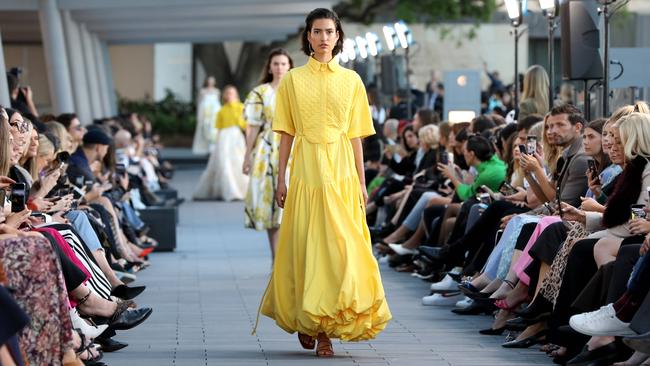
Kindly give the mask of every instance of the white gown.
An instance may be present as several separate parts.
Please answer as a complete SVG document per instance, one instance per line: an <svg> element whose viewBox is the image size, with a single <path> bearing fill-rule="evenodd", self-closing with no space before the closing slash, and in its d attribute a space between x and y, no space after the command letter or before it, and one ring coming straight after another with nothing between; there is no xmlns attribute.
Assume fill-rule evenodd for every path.
<svg viewBox="0 0 650 366"><path fill-rule="evenodd" d="M199 200L222 200L226 201L243 200L247 191L249 180L249 176L242 174L242 169L246 148L245 139L239 126L234 126L230 127L218 130L216 142L213 150L210 155L206 169L201 176L195 192L193 198Z"/></svg>
<svg viewBox="0 0 650 366"><path fill-rule="evenodd" d="M215 140L216 133L215 124L216 117L221 107L220 98L220 91L217 89L201 89L199 97L199 103L197 109L197 121L192 149L193 154L198 155L206 155L210 153L210 149Z"/></svg>

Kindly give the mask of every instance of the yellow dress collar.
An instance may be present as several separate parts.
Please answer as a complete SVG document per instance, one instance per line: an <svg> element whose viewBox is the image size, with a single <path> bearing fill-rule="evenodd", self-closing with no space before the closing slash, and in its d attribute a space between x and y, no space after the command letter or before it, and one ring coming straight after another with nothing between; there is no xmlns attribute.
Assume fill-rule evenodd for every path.
<svg viewBox="0 0 650 366"><path fill-rule="evenodd" d="M308 60L308 65L311 70L315 72L328 69L332 72L335 72L341 67L337 56L333 57L328 63L322 63L317 60L313 57L310 56Z"/></svg>

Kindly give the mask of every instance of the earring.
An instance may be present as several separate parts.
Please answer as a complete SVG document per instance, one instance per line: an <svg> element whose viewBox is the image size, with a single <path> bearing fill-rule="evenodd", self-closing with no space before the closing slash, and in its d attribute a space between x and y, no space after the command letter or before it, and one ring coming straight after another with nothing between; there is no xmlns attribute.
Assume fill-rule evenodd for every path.
<svg viewBox="0 0 650 366"><path fill-rule="evenodd" d="M313 55L315 52L312 47L310 43L308 44L309 46L309 50L311 55Z"/></svg>

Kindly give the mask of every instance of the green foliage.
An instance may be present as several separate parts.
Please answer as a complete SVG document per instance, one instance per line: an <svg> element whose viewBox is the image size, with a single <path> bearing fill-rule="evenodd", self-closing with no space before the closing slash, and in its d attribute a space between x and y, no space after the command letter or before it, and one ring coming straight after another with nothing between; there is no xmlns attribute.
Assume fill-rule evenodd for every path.
<svg viewBox="0 0 650 366"><path fill-rule="evenodd" d="M196 108L193 102L179 101L170 90L166 90L166 95L160 102L155 102L148 99L142 100L129 100L119 97L119 108L121 113L137 113L146 116L152 123L154 132L166 136L192 136L194 132L196 124Z"/></svg>
<svg viewBox="0 0 650 366"><path fill-rule="evenodd" d="M497 9L497 0L344 0L337 4L334 8L341 17L350 21L368 24L375 21L377 17L393 14L399 18L412 23L438 24L442 22L449 22L467 20L471 20L476 23L489 21L492 15Z"/></svg>
<svg viewBox="0 0 650 366"><path fill-rule="evenodd" d="M385 18L387 14L394 14L396 18L412 23L421 23L431 26L439 27L441 39L452 37L460 44L462 38L473 39L476 35L476 29L480 23L489 21L498 7L497 0L343 0L334 8L341 17L349 21L358 22L368 24L379 18ZM470 21L475 25L459 37L453 37L450 27L441 24L461 21Z"/></svg>

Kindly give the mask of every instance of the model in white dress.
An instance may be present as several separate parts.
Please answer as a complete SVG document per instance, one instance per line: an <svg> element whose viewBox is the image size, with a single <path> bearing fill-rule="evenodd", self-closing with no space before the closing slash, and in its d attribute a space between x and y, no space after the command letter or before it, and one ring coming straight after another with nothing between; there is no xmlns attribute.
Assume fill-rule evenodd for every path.
<svg viewBox="0 0 650 366"><path fill-rule="evenodd" d="M198 200L211 199L230 201L244 199L249 182L249 177L242 172L246 149L246 145L243 131L247 127L243 115L244 106L241 102L235 88L230 86L224 89L224 104L217 116L216 124L217 134L215 145L211 153L206 169L202 174L193 197Z"/></svg>
<svg viewBox="0 0 650 366"><path fill-rule="evenodd" d="M215 121L218 113L221 107L220 96L220 91L215 86L215 78L211 76L207 78L203 88L199 92L197 107L197 120L192 149L193 154L198 155L206 155L210 153L211 147L214 143L216 136Z"/></svg>

